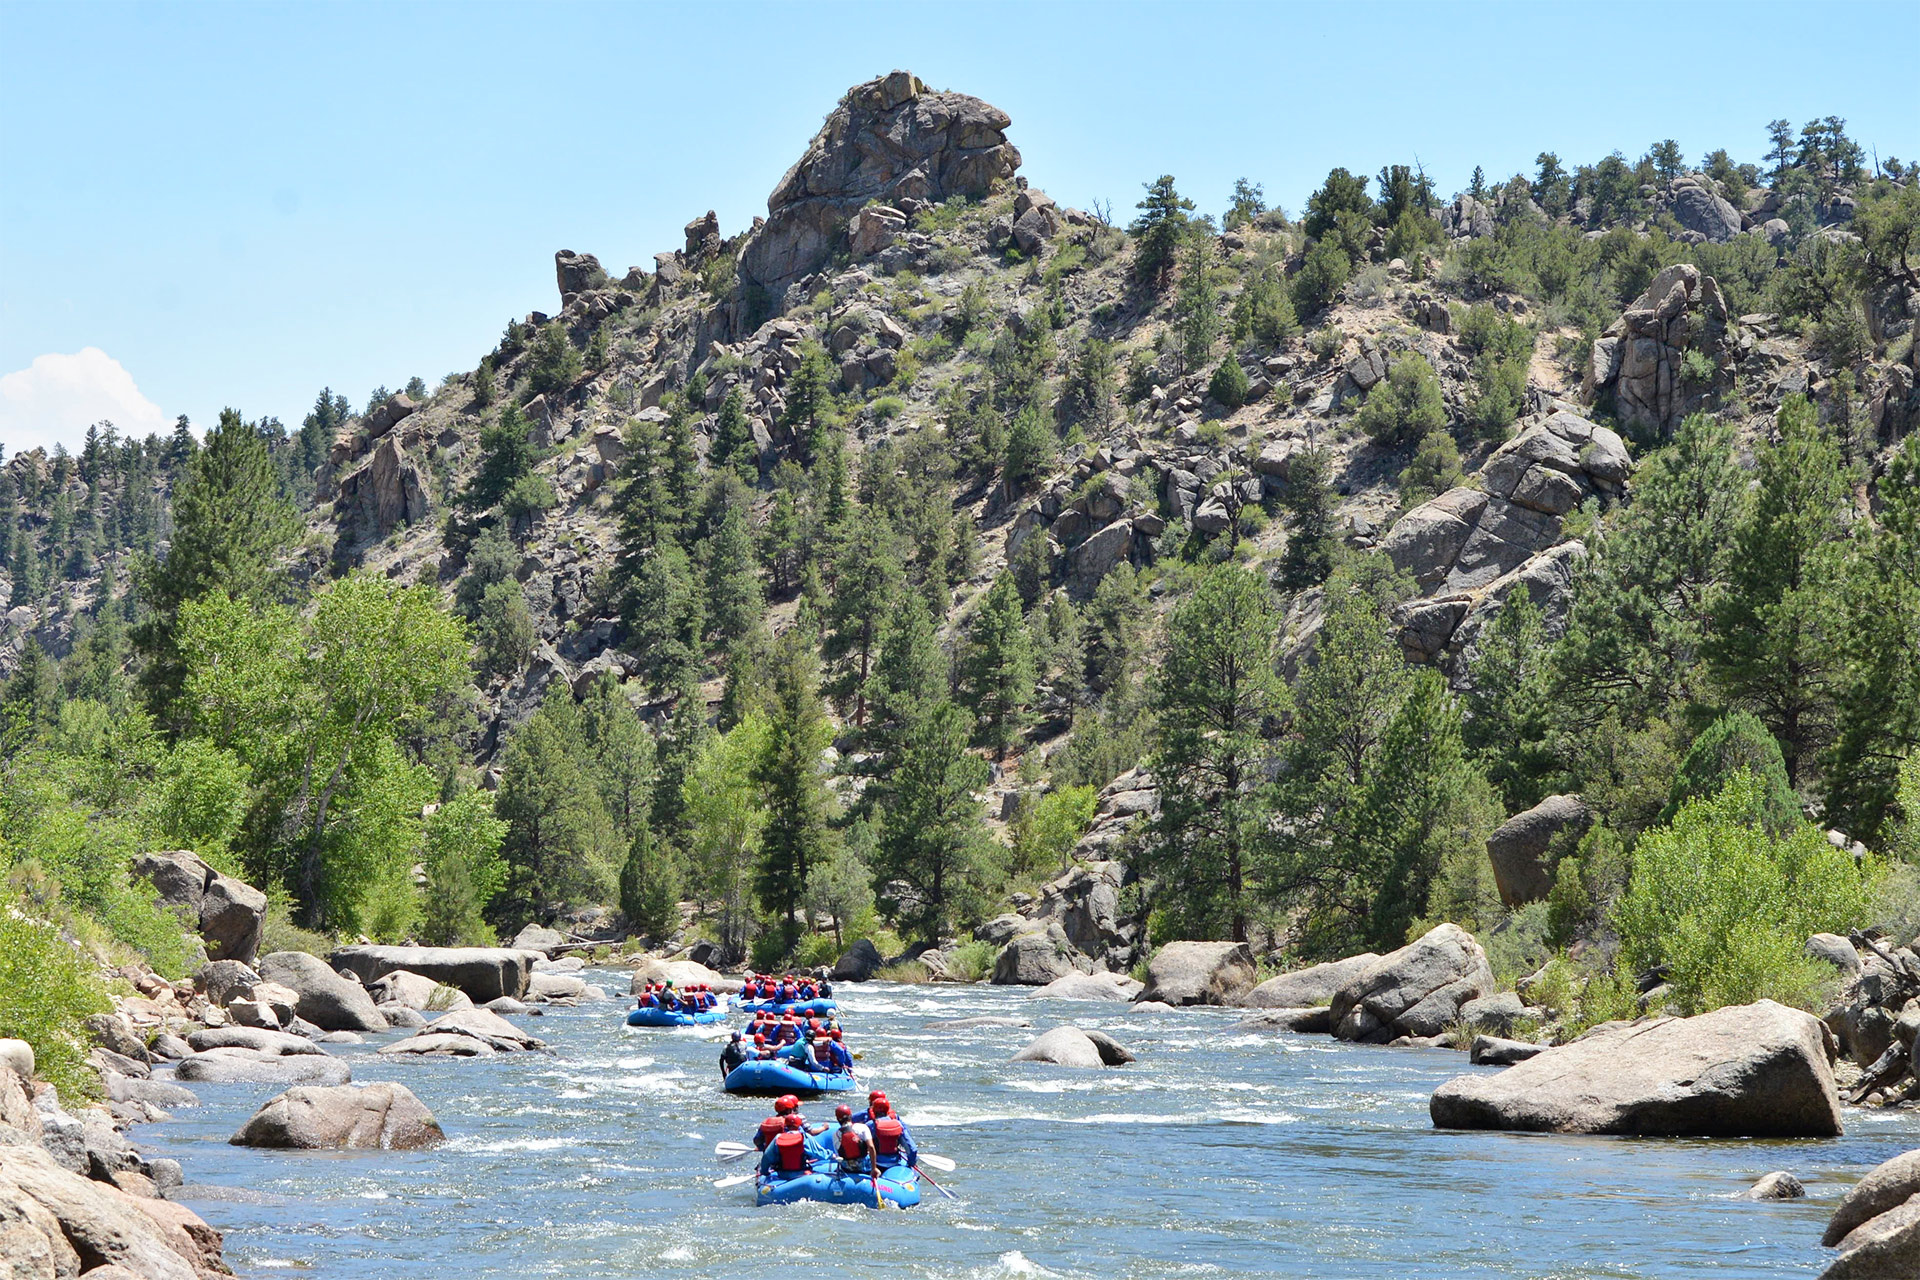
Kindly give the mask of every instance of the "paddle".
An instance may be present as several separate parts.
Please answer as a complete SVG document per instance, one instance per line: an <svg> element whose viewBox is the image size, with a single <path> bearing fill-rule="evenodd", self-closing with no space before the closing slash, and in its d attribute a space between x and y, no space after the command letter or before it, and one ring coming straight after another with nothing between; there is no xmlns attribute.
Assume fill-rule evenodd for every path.
<svg viewBox="0 0 1920 1280"><path fill-rule="evenodd" d="M753 1180L756 1175L749 1172L749 1174L737 1175L715 1181L711 1184L717 1189L724 1189L739 1185Z"/></svg>
<svg viewBox="0 0 1920 1280"><path fill-rule="evenodd" d="M943 1172L953 1172L958 1167L954 1161L945 1157L923 1152L919 1152L917 1158L919 1163L939 1170Z"/></svg>
<svg viewBox="0 0 1920 1280"><path fill-rule="evenodd" d="M715 1154L721 1162L734 1162L755 1151L751 1144L724 1141L716 1145Z"/></svg>
<svg viewBox="0 0 1920 1280"><path fill-rule="evenodd" d="M932 1179L930 1175L926 1173L924 1169L920 1169L917 1173L944 1196L951 1200L958 1201L958 1197L954 1195ZM923 1155L918 1158L923 1165L927 1163L927 1158Z"/></svg>

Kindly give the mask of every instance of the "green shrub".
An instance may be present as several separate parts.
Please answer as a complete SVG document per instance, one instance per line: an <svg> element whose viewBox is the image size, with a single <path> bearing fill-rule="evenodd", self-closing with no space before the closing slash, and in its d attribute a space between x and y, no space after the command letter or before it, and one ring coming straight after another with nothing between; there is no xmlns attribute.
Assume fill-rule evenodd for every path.
<svg viewBox="0 0 1920 1280"><path fill-rule="evenodd" d="M551 321L542 327L533 345L528 366L529 385L536 394L570 388L581 377L584 365L580 352L574 348L565 328L559 321Z"/></svg>
<svg viewBox="0 0 1920 1280"><path fill-rule="evenodd" d="M888 395L875 399L869 407L871 412L876 420L883 423L892 420L905 410L906 402L898 396Z"/></svg>
<svg viewBox="0 0 1920 1280"><path fill-rule="evenodd" d="M1750 773L1757 784L1762 823L1771 831L1785 832L1801 821L1800 802L1789 781L1779 743L1753 713L1737 710L1719 718L1693 740L1673 780L1668 804L1659 820L1670 823L1686 802L1718 795L1742 770Z"/></svg>
<svg viewBox="0 0 1920 1280"><path fill-rule="evenodd" d="M535 472L527 472L513 482L501 499L501 508L510 517L530 516L549 510L557 504L557 497L547 477Z"/></svg>
<svg viewBox="0 0 1920 1280"><path fill-rule="evenodd" d="M1357 424L1377 443L1390 446L1410 443L1446 426L1446 413L1437 377L1430 363L1418 353L1408 353L1391 362L1387 378L1373 387L1357 418Z"/></svg>
<svg viewBox="0 0 1920 1280"><path fill-rule="evenodd" d="M1716 797L1686 801L1670 826L1647 831L1634 850L1631 884L1612 915L1621 943L1620 960L1629 976L1665 964L1676 1003L1688 1014L1765 998L1803 1008L1812 1008L1835 977L1830 967L1806 954L1804 944L1813 932L1844 932L1864 924L1877 897L1882 871L1876 862L1859 865L1808 823L1776 836L1765 828L1767 801L1761 782L1742 769Z"/></svg>
<svg viewBox="0 0 1920 1280"><path fill-rule="evenodd" d="M1460 485L1463 480L1460 453L1450 434L1443 430L1430 432L1423 437L1413 459L1402 473L1400 480L1400 499L1403 507L1412 507Z"/></svg>
<svg viewBox="0 0 1920 1280"><path fill-rule="evenodd" d="M843 949L836 941L831 932L813 932L802 937L794 952L793 963L796 968L813 969L831 966L836 963Z"/></svg>
<svg viewBox="0 0 1920 1280"><path fill-rule="evenodd" d="M1230 356L1219 363L1209 382L1208 393L1215 401L1229 409L1237 409L1246 402L1250 386L1250 381L1236 357Z"/></svg>
<svg viewBox="0 0 1920 1280"><path fill-rule="evenodd" d="M0 990L7 994L0 1002L0 1037L23 1039L34 1048L37 1075L54 1084L65 1098L88 1098L98 1093L98 1079L85 1063L88 1046L83 1020L90 1015L111 1010L105 986L86 957L51 924L32 919L11 903L0 904Z"/></svg>
<svg viewBox="0 0 1920 1280"><path fill-rule="evenodd" d="M1074 845L1090 826L1097 811L1098 800L1096 787L1086 785L1058 787L1044 795L1023 805L1013 831L1013 867L1016 874L1046 873L1060 865Z"/></svg>
<svg viewBox="0 0 1920 1280"><path fill-rule="evenodd" d="M990 975L998 953L997 949L991 944L980 940L973 940L955 946L942 952L948 972L955 979L967 982L979 982Z"/></svg>

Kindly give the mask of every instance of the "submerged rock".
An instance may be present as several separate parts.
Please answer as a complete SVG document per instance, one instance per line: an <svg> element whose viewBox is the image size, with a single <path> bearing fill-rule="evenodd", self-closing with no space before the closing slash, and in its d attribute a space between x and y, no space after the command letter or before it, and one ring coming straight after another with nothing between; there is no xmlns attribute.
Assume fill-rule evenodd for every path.
<svg viewBox="0 0 1920 1280"><path fill-rule="evenodd" d="M1103 1033L1085 1030L1074 1026L1061 1026L1042 1034L1013 1057L1014 1062L1038 1062L1067 1067L1093 1068L1121 1065L1135 1060L1135 1056Z"/></svg>
<svg viewBox="0 0 1920 1280"><path fill-rule="evenodd" d="M1829 1137L1843 1131L1829 1055L1829 1038L1817 1018L1772 1002L1763 1001L1688 1018L1661 1018L1603 1025L1567 1045L1549 1049L1498 1074L1463 1076L1443 1084L1431 1097L1430 1112L1435 1126L1613 1134L1784 1137Z"/></svg>
<svg viewBox="0 0 1920 1280"><path fill-rule="evenodd" d="M1760 1201L1799 1199L1807 1197L1805 1187L1797 1177L1787 1171L1775 1171L1764 1176L1758 1180L1743 1194L1743 1198Z"/></svg>
<svg viewBox="0 0 1920 1280"><path fill-rule="evenodd" d="M1243 1032L1262 1031L1288 1031L1300 1033L1327 1033L1331 1027L1331 1012L1326 1006L1293 1008L1266 1008L1258 1010L1232 1026L1230 1030Z"/></svg>

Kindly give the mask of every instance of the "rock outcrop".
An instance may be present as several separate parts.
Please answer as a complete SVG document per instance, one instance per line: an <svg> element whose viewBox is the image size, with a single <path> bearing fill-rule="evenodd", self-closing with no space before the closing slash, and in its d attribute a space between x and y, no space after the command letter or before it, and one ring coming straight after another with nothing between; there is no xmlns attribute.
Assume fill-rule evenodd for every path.
<svg viewBox="0 0 1920 1280"><path fill-rule="evenodd" d="M1090 962L1074 949L1057 922L1016 935L1008 941L996 958L990 979L994 984L1009 985L1045 986L1074 972L1085 972L1091 968Z"/></svg>
<svg viewBox="0 0 1920 1280"><path fill-rule="evenodd" d="M1816 1018L1768 1000L1691 1017L1602 1024L1569 1044L1550 1049L1497 1074L1463 1076L1443 1084L1432 1096L1430 1110L1435 1126L1602 1134L1783 1137L1831 1137L1841 1133L1841 1114L1830 1062L1830 1037Z"/></svg>
<svg viewBox="0 0 1920 1280"><path fill-rule="evenodd" d="M1138 996L1141 1002L1159 1001L1173 1006L1200 1004L1227 1005L1240 1003L1254 986L1257 975L1250 950L1244 943L1177 941L1162 946L1149 961L1147 983Z"/></svg>
<svg viewBox="0 0 1920 1280"><path fill-rule="evenodd" d="M465 992L441 983L432 978L406 970L394 970L367 984L367 990L386 1015L384 1006L399 1006L419 1012L449 1012L473 1007L473 1001Z"/></svg>
<svg viewBox="0 0 1920 1280"><path fill-rule="evenodd" d="M266 894L242 882L220 874L197 855L187 850L141 854L132 862L132 872L153 884L161 904L175 910L200 934L210 958L250 964L254 960L261 938L267 904Z"/></svg>
<svg viewBox="0 0 1920 1280"><path fill-rule="evenodd" d="M409 1150L435 1146L445 1140L445 1133L428 1108L405 1086L388 1082L344 1087L303 1087L291 1089L266 1102L229 1140L234 1145L271 1148L334 1150L363 1149Z"/></svg>
<svg viewBox="0 0 1920 1280"><path fill-rule="evenodd" d="M504 1018L486 1009L475 1008L448 1013L430 1022L411 1036L384 1047L378 1052L390 1056L442 1054L459 1057L488 1056L495 1053L527 1051L544 1048L545 1042L522 1031Z"/></svg>
<svg viewBox="0 0 1920 1280"><path fill-rule="evenodd" d="M1727 306L1715 280L1690 264L1676 264L1661 271L1641 296L1596 340L1582 390L1589 400L1609 394L1620 421L1665 436L1688 414L1700 409L1724 383L1735 350ZM1703 355L1713 375L1704 379L1689 376L1685 363L1688 353Z"/></svg>
<svg viewBox="0 0 1920 1280"><path fill-rule="evenodd" d="M298 995L299 1016L326 1031L378 1032L388 1030L388 1024L375 1005L372 997L360 983L344 977L319 958L302 952L282 951L262 957L259 968L262 978L288 988Z"/></svg>
<svg viewBox="0 0 1920 1280"><path fill-rule="evenodd" d="M421 521L431 513L431 502L420 468L406 454L392 434L379 442L366 465L339 481L335 512L341 549L358 548L380 540L400 526Z"/></svg>
<svg viewBox="0 0 1920 1280"><path fill-rule="evenodd" d="M1014 1062L1036 1062L1068 1067L1093 1068L1122 1065L1136 1060L1133 1054L1102 1033L1073 1026L1061 1026L1044 1033L1012 1057Z"/></svg>
<svg viewBox="0 0 1920 1280"><path fill-rule="evenodd" d="M1407 946L1378 958L1334 993L1330 1006L1333 1036L1345 1040L1382 1044L1403 1036L1428 1037L1439 1034L1459 1018L1461 1005L1495 990L1494 978L1484 951L1470 933L1452 924L1442 924Z"/></svg>
<svg viewBox="0 0 1920 1280"><path fill-rule="evenodd" d="M1701 239L1716 243L1725 243L1742 233L1744 223L1740 212L1717 191L1711 179L1699 174L1683 174L1672 179L1665 197L1667 210L1684 230Z"/></svg>
<svg viewBox="0 0 1920 1280"><path fill-rule="evenodd" d="M1344 985L1364 972L1379 957L1375 952L1358 955L1285 973L1261 983L1248 992L1240 1003L1247 1007L1265 1009L1301 1009L1330 1004L1335 993Z"/></svg>
<svg viewBox="0 0 1920 1280"><path fill-rule="evenodd" d="M461 990L477 1005L504 996L520 999L526 994L533 963L540 953L503 948L450 948L358 945L335 949L328 961L337 969L354 973L369 984L391 972L403 970Z"/></svg>
<svg viewBox="0 0 1920 1280"><path fill-rule="evenodd" d="M1547 897L1553 886L1553 867L1548 858L1552 845L1567 832L1576 840L1591 824L1591 812L1577 795L1553 795L1502 823L1488 838L1486 846L1499 894L1509 910Z"/></svg>
<svg viewBox="0 0 1920 1280"><path fill-rule="evenodd" d="M116 1271L139 1280L193 1280L227 1273L220 1261L220 1234L184 1206L129 1194L109 1182L92 1180L61 1167L49 1152L31 1146L0 1146L0 1265L8 1276L49 1280L80 1275L109 1276Z"/></svg>
<svg viewBox="0 0 1920 1280"><path fill-rule="evenodd" d="M931 92L910 72L896 71L848 90L801 158L782 179L768 199L768 217L743 248L738 269L744 284L762 290L778 308L791 287L822 267L835 250L848 244L849 222L857 211L874 202L897 211L905 200L936 204L958 194L976 200L1013 174L1021 159L1004 135L1011 118L985 102L963 94Z"/></svg>

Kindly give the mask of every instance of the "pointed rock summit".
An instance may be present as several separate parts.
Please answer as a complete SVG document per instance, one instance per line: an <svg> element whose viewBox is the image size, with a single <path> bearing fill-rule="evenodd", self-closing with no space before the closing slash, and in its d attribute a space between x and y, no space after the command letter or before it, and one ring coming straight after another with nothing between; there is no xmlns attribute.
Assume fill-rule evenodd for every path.
<svg viewBox="0 0 1920 1280"><path fill-rule="evenodd" d="M786 174L768 199L768 218L744 249L739 267L744 281L763 290L777 309L784 306L787 289L824 265L833 252L846 246L851 218L873 201L905 214L960 194L975 199L985 196L995 183L1012 177L1021 156L1005 135L1011 117L986 102L964 94L931 91L911 72L896 71L848 90L800 160Z"/></svg>

